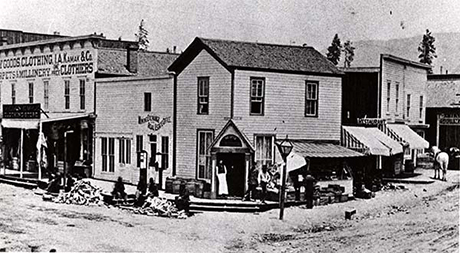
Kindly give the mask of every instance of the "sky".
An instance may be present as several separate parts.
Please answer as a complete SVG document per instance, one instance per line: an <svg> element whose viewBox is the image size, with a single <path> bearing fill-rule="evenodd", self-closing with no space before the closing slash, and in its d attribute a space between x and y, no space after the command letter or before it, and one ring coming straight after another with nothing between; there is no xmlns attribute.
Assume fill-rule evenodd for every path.
<svg viewBox="0 0 460 253"><path fill-rule="evenodd" d="M336 32L343 41L348 40L354 41L375 39L384 40L422 35L427 28L434 33L447 32L460 32L460 0L283 0L123 0L0 0L0 28L42 33L52 33L57 30L62 35L74 36L101 33L109 39L134 40L141 20L145 20L145 28L149 31L150 50L161 51L177 46L179 51L183 50L197 37L283 44L307 45L323 50L329 46Z"/></svg>

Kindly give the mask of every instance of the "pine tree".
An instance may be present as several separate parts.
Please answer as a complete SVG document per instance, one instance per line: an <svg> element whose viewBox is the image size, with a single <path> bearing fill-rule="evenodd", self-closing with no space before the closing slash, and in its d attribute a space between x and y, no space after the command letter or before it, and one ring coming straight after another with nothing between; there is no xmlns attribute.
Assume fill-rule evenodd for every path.
<svg viewBox="0 0 460 253"><path fill-rule="evenodd" d="M435 39L431 34L431 32L427 29L425 35L424 33L423 38L419 45L418 50L420 53L419 58L421 63L424 63L430 65L432 64L433 59L437 57L436 53L436 49L434 45Z"/></svg>
<svg viewBox="0 0 460 253"><path fill-rule="evenodd" d="M142 19L139 26L139 30L137 34L135 34L136 37L139 44L139 49L143 51L147 50L149 46L148 33L144 26L144 20Z"/></svg>
<svg viewBox="0 0 460 253"><path fill-rule="evenodd" d="M332 62L335 65L339 64L342 47L341 42L338 36L338 34L335 34L335 35L330 46L329 46L327 50L328 50L327 55L326 55L328 60Z"/></svg>
<svg viewBox="0 0 460 253"><path fill-rule="evenodd" d="M343 49L345 57L344 60L344 66L345 68L349 68L351 64L351 63L354 59L354 53L355 47L352 46L352 42L349 40L347 40L344 44Z"/></svg>

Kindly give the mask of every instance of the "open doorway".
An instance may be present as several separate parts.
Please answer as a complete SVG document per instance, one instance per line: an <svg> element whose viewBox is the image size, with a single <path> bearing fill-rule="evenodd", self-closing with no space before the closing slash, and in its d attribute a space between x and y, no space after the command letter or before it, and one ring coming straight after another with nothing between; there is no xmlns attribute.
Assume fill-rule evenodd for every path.
<svg viewBox="0 0 460 253"><path fill-rule="evenodd" d="M217 153L217 161L222 160L227 169L227 182L228 186L229 196L239 197L243 197L244 193L245 183L245 153Z"/></svg>

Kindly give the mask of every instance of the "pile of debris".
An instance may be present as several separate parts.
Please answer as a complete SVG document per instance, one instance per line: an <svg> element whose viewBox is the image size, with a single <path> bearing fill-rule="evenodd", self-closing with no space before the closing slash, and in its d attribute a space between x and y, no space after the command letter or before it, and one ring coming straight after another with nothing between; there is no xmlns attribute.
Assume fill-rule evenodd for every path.
<svg viewBox="0 0 460 253"><path fill-rule="evenodd" d="M103 190L99 188L92 185L89 181L79 180L71 189L69 192L60 192L58 196L52 200L57 203L61 203L81 205L88 205L92 204L99 205L103 205L104 203L103 198L101 194Z"/></svg>
<svg viewBox="0 0 460 253"><path fill-rule="evenodd" d="M383 191L396 190L407 190L407 188L403 185L395 185L391 183L388 183L384 185L383 184L382 189Z"/></svg>
<svg viewBox="0 0 460 253"><path fill-rule="evenodd" d="M158 216L174 218L184 219L188 217L184 210L179 211L173 202L165 198L159 197L148 197L142 207L127 206L121 205L120 208L130 211L137 214L141 214L151 216Z"/></svg>
<svg viewBox="0 0 460 253"><path fill-rule="evenodd" d="M345 202L348 201L348 194L345 194L345 188L342 186L335 184L329 184L328 187L316 187L314 195L314 205L324 205L341 202Z"/></svg>

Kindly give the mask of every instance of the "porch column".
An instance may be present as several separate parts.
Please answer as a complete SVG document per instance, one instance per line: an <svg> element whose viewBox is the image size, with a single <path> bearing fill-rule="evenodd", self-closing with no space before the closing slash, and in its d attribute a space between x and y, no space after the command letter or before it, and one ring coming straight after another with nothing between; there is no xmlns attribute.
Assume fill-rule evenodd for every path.
<svg viewBox="0 0 460 253"><path fill-rule="evenodd" d="M245 182L244 191L246 193L248 189L248 181L250 170L250 165L251 167L250 160L250 155L251 154L247 153L245 155L245 180L244 178Z"/></svg>
<svg viewBox="0 0 460 253"><path fill-rule="evenodd" d="M19 163L20 173L20 178L23 178L23 168L24 170L23 166L26 164L23 161L23 149L24 133L24 129L21 129L20 150L20 159Z"/></svg>
<svg viewBox="0 0 460 253"><path fill-rule="evenodd" d="M216 172L215 170L217 162L217 157L216 153L212 153L211 158L212 159L211 166L211 198L214 199L217 197L216 180Z"/></svg>
<svg viewBox="0 0 460 253"><path fill-rule="evenodd" d="M37 165L38 171L38 180L41 180L42 178L41 166L42 156L41 152L42 148L42 143L40 142L40 146L37 151L37 155L38 159L37 157L36 159L38 163ZM42 132L42 123L40 120L39 127L38 133L39 135L38 137L40 141L40 133Z"/></svg>

